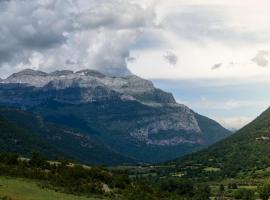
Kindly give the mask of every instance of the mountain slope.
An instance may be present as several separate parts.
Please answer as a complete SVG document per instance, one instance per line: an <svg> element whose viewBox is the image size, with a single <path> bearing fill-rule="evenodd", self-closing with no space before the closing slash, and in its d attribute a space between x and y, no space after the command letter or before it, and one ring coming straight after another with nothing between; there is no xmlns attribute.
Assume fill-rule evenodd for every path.
<svg viewBox="0 0 270 200"><path fill-rule="evenodd" d="M268 109L252 122L233 135L222 141L215 144L206 149L186 157L175 162L178 166L179 170L183 169L188 171L190 175L194 176L195 171L198 175L200 171L204 173L206 168L218 169L216 174L220 176L230 177L241 176L239 175L249 174L261 169L264 169L270 166L270 109Z"/></svg>
<svg viewBox="0 0 270 200"><path fill-rule="evenodd" d="M96 164L118 164L119 162L126 163L124 162L130 163L134 162L132 159L119 155L107 146L98 141L94 138L89 137L84 134L67 127L61 127L51 123L46 122L43 118L37 115L14 109L0 108L0 149L1 151L18 153L25 156L29 156L32 152L37 152L51 159L60 158L74 159L78 161Z"/></svg>
<svg viewBox="0 0 270 200"><path fill-rule="evenodd" d="M114 77L106 76L96 71L88 70L84 70L76 72L68 71L57 71L49 74L44 72L29 70L26 70L12 75L6 79L1 81L0 88L0 104L7 106L11 106L37 113L42 116L45 120L59 125L69 127L81 132L85 133L87 137L94 138L101 143L106 145L113 151L125 156L130 157L143 162L157 162L174 159L204 147L228 136L230 132L222 127L214 121L195 113L185 105L176 103L172 94L163 91L154 87L153 83L133 75L125 77Z"/></svg>
<svg viewBox="0 0 270 200"><path fill-rule="evenodd" d="M62 154L49 144L44 141L41 140L40 137L28 129L27 129L7 120L1 116L0 117L0 151L3 152L12 152L16 153L18 152L22 154L23 155L29 155L33 152L38 152L42 154L51 155L52 158L55 158L57 153L59 156Z"/></svg>

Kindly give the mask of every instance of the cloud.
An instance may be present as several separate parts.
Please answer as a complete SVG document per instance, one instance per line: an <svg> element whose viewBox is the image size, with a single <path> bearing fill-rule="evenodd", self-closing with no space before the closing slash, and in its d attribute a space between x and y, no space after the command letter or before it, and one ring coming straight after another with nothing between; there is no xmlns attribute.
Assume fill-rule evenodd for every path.
<svg viewBox="0 0 270 200"><path fill-rule="evenodd" d="M210 99L206 97L201 97L201 98L195 101L188 102L188 103L192 108L199 109L207 109L220 110L224 112L227 111L233 111L237 109L247 109L253 107L255 107L264 106L269 104L267 100L261 100L257 101L253 100L254 101L248 100L236 100L232 99L226 100L228 99L222 100L216 100Z"/></svg>
<svg viewBox="0 0 270 200"><path fill-rule="evenodd" d="M145 9L138 4L131 3L131 1L116 0L110 1L103 1L105 0L97 1L92 0L90 8L86 9L82 12L78 14L76 18L76 22L83 28L87 27L91 29L96 28L103 27L105 26L115 30L122 29L144 27L148 27L153 25L153 19L155 16L155 11L151 8Z"/></svg>
<svg viewBox="0 0 270 200"><path fill-rule="evenodd" d="M268 66L269 62L268 60L269 52L264 50L259 50L257 54L251 61L255 63L259 66L261 67L265 67Z"/></svg>
<svg viewBox="0 0 270 200"><path fill-rule="evenodd" d="M187 6L183 6L171 13L163 19L162 24L165 27L177 33L179 37L190 40L198 41L204 39L211 37L216 38L220 37L224 37L227 31L225 27L225 20L223 14L222 16L221 8L212 6L197 6L189 5Z"/></svg>
<svg viewBox="0 0 270 200"><path fill-rule="evenodd" d="M252 117L240 116L236 116L234 117L214 117L212 118L216 120L220 123L225 127L230 130L235 131L240 129L252 121L253 119Z"/></svg>
<svg viewBox="0 0 270 200"><path fill-rule="evenodd" d="M137 58L132 56L130 56L127 58L127 62L128 62L132 63L136 61Z"/></svg>
<svg viewBox="0 0 270 200"><path fill-rule="evenodd" d="M213 65L211 69L214 70L221 68L223 64L222 63L218 63L218 64Z"/></svg>
<svg viewBox="0 0 270 200"><path fill-rule="evenodd" d="M171 51L167 51L164 56L164 59L170 64L174 66L176 66L178 62L178 58L176 54L175 53Z"/></svg>
<svg viewBox="0 0 270 200"><path fill-rule="evenodd" d="M71 68L75 70L79 68L87 68L96 69L105 73L119 76L129 74L126 61L130 54L130 48L143 33L145 29L153 26L155 15L153 6L146 7L131 0L113 0L109 1L101 0L91 0L87 1L81 0L45 0L28 1L14 0L9 1L0 1L0 62L1 72L10 73L25 68L35 68L47 71L58 69Z"/></svg>
<svg viewBox="0 0 270 200"><path fill-rule="evenodd" d="M264 34L270 32L269 28L265 28L258 23L257 22L270 20L266 10L261 6L254 8L254 4L250 2L245 5L241 5L229 0L223 3L222 4L210 1L178 1L176 0L170 5L171 7L161 20L161 26L166 29L172 31L179 39L197 43L220 42L226 45L231 45L263 42L269 37ZM256 14L261 11L261 15Z"/></svg>

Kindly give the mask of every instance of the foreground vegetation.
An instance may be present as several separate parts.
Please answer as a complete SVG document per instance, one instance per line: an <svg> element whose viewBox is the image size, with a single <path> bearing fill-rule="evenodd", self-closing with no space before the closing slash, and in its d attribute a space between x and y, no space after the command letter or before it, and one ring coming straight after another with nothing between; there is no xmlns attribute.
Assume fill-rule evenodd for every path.
<svg viewBox="0 0 270 200"><path fill-rule="evenodd" d="M243 178L247 177L256 178L260 176L264 177L269 171L264 172L264 170L270 167L270 108L252 122L240 130L230 137L213 145L206 149L196 153L189 155L184 158L174 161L169 164L174 164L175 168L171 171L180 171L189 177L198 179L211 180L230 178Z"/></svg>
<svg viewBox="0 0 270 200"><path fill-rule="evenodd" d="M250 176L242 177L210 179L211 174L216 174L221 171L215 168L210 168L205 169L204 179L200 178L197 179L186 176L186 174L168 172L176 167L172 165L154 166L133 166L113 167L108 169L100 167L94 167L77 164L72 164L66 161L47 161L37 154L33 154L31 159L21 158L13 154L0 154L0 200L52 200L56 199L71 200L98 200L102 199L127 200L199 200L222 199L236 199L251 200L260 199L267 200L270 195L270 177L269 168L256 173L262 175L255 178ZM202 177L202 173L197 176Z"/></svg>
<svg viewBox="0 0 270 200"><path fill-rule="evenodd" d="M163 179L159 177L131 177L128 170L118 169L113 169L109 170L101 167L92 167L78 164L74 164L64 161L47 161L37 154L33 154L31 159L20 158L14 154L0 154L0 175L2 180L11 180L6 182L10 190L6 190L4 186L0 189L0 194L9 196L19 200L24 198L28 199L28 194L42 196L46 199L52 199L60 193L72 195L81 196L85 199L89 198L127 200L153 200L162 199L166 200L173 199L208 199L210 195L210 186L203 184L194 185L192 182L187 182L183 180L179 180ZM9 177L12 179L2 178L5 176ZM70 197L66 196L62 199L67 199ZM23 187L18 186L23 183ZM30 199L40 199L34 197ZM32 186L36 184L39 186Z"/></svg>

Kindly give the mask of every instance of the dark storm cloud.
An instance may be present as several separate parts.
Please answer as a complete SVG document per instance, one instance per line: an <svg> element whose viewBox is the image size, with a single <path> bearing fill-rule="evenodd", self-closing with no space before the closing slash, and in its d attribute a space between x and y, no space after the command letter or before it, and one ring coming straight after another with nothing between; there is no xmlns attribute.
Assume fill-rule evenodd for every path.
<svg viewBox="0 0 270 200"><path fill-rule="evenodd" d="M144 8L137 4L124 0L113 0L109 1L99 0L49 0L45 1L41 0L30 1L26 0L14 0L6 1L0 0L0 67L6 67L5 71L12 71L16 66L20 68L25 65L30 68L34 64L39 65L37 67L43 70L55 70L55 66L59 66L59 68L65 68L66 65L84 68L93 68L107 73L111 73L117 75L124 75L129 73L126 64L126 60L129 56L129 50L134 41L139 37L145 27L151 26L155 15L153 9ZM72 64L66 60L72 61Z"/></svg>

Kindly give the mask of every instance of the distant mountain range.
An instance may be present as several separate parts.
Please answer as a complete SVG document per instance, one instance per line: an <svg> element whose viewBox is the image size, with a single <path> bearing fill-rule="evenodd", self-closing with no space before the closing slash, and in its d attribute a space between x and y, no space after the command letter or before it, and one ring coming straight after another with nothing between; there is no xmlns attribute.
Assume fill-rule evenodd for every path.
<svg viewBox="0 0 270 200"><path fill-rule="evenodd" d="M194 112L186 106L177 103L172 95L157 88L150 81L142 79L134 75L123 77L111 77L92 70L84 70L76 72L68 71L56 71L52 73L47 73L28 69L12 75L6 79L0 81L0 104L2 108L0 117L4 120L3 123L11 123L28 130L27 137L32 135L44 143L50 144L54 153L43 151L45 154L69 156L80 161L101 164L118 164L126 162L148 162L153 163L177 158L214 143L232 134L216 122ZM17 147L15 142L11 149L6 146L6 150L12 150L23 153L31 151L31 147L23 143L18 144L27 147L25 151ZM22 140L15 130L16 133L10 142ZM36 150L41 151L41 149L35 148Z"/></svg>

